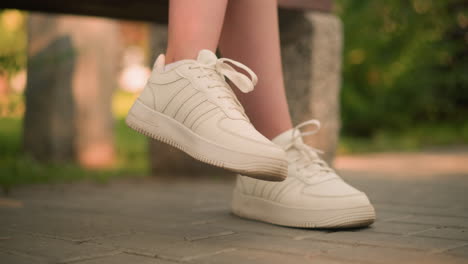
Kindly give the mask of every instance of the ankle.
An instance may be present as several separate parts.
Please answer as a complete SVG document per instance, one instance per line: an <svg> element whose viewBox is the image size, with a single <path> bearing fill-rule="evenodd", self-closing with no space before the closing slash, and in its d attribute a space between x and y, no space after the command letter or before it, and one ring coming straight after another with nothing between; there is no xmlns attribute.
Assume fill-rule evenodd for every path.
<svg viewBox="0 0 468 264"><path fill-rule="evenodd" d="M203 48L199 49L192 49L188 50L180 49L181 48L174 49L168 48L166 54L165 53L166 61L166 65L177 61L189 59L191 60L195 60L197 58L198 54ZM208 49L214 52L216 52L211 49Z"/></svg>
<svg viewBox="0 0 468 264"><path fill-rule="evenodd" d="M195 59L197 55L197 52L193 52L181 50L176 50L168 49L166 55L166 64L169 64L180 60L189 59Z"/></svg>

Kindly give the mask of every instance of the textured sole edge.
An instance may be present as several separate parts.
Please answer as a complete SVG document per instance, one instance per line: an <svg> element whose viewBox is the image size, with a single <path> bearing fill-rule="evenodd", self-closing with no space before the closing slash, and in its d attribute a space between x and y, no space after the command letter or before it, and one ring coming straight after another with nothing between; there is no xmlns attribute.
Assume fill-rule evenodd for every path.
<svg viewBox="0 0 468 264"><path fill-rule="evenodd" d="M288 171L288 165L287 161L281 162L272 159L268 162L254 161L253 157L246 157L245 162L239 163L235 163L209 158L201 152L178 143L176 139L170 137L157 132L160 126L175 127L190 137L194 133L178 122L163 114L152 110L152 118L157 119L158 126L152 125L156 120L147 121L137 113L141 112L143 107L147 107L137 100L133 105L128 114L126 120L127 125L134 130L144 135L174 147L184 152L197 160L211 165L229 170L243 175L262 180L273 181L282 181L287 177ZM238 152L231 151L232 154L240 155ZM224 150L224 154L230 155L228 151ZM148 109L144 109L143 111L151 111ZM264 161L268 158L262 158ZM192 139L196 137L192 136Z"/></svg>
<svg viewBox="0 0 468 264"><path fill-rule="evenodd" d="M277 225L292 227L318 229L329 229L350 228L365 227L370 225L376 220L375 210L372 205L368 205L345 209L329 210L309 210L286 207L268 200L253 196L244 194L234 189L231 206L231 209L234 214L240 217L264 222Z"/></svg>

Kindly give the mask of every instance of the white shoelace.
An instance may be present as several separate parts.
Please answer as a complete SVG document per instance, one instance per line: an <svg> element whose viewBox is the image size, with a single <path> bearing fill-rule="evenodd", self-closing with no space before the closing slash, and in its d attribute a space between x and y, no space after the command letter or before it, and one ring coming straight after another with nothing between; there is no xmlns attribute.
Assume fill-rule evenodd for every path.
<svg viewBox="0 0 468 264"><path fill-rule="evenodd" d="M327 163L320 158L318 154L323 154L323 151L312 147L306 144L302 141L297 139L310 135L316 134L320 129L320 122L317 120L310 120L302 123L294 127L291 139L291 143L286 145L284 148L286 152L287 151L293 149L297 151L298 155L294 156L292 161L296 163L299 170L306 171L305 176L308 177L317 177L329 175L331 174L336 175L333 170L329 167ZM301 132L300 129L304 127L312 124L315 128L309 131L305 132Z"/></svg>
<svg viewBox="0 0 468 264"><path fill-rule="evenodd" d="M244 109L233 92L229 85L225 82L225 78L229 79L238 89L244 93L252 92L258 80L254 72L249 68L243 64L233 60L225 58L218 59L214 65L209 65L196 62L196 66L192 66L188 69L200 69L202 73L196 77L201 78L207 78L211 81L207 89L217 89L213 91L217 96L218 99L228 99L228 101L234 100L235 104L230 106L230 108L238 109L242 113L244 114ZM244 70L249 74L250 78L243 74L237 71L231 66L226 63L226 61Z"/></svg>

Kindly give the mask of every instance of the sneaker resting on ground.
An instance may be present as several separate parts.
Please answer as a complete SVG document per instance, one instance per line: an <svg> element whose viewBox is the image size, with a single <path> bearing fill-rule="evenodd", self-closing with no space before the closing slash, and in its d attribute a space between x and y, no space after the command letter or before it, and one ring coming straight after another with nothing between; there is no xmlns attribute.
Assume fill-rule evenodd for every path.
<svg viewBox="0 0 468 264"><path fill-rule="evenodd" d="M250 122L226 79L230 80L238 89L245 93L252 91L257 80L256 75L246 66L238 62L226 58L218 59L215 54L207 50L201 50L196 60L183 60L165 66L165 55L160 55L156 61L151 75L142 93L132 106L126 119L126 123L132 128L143 134L176 147L198 160L216 166L228 169L238 173L260 179L274 181L282 181L287 177L288 165L284 150L271 142L257 131ZM249 74L250 78L238 72L227 63L237 66Z"/></svg>
<svg viewBox="0 0 468 264"><path fill-rule="evenodd" d="M284 148L287 154L289 162L289 174L285 182L275 183L252 179L239 175L233 192L232 207L233 213L239 216L285 226L312 228L344 228L366 226L374 222L375 218L375 212L366 195L344 182L318 155L320 151L306 145L302 140L302 136L314 134L318 131L320 124L317 120L312 120L303 123L291 130L285 132L275 138L273 142ZM304 126L312 124L317 126L314 131L300 133L299 129Z"/></svg>

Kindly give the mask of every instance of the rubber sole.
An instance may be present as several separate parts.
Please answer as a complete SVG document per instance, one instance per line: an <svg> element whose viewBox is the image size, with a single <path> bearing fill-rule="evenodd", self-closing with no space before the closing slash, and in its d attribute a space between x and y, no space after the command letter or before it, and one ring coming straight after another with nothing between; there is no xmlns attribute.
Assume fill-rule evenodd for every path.
<svg viewBox="0 0 468 264"><path fill-rule="evenodd" d="M257 197L244 194L234 189L232 201L232 212L241 217L260 221L283 226L306 228L321 228L326 229L364 227L372 224L375 220L375 211L372 205L336 210L311 210L287 207L278 203Z"/></svg>
<svg viewBox="0 0 468 264"><path fill-rule="evenodd" d="M272 181L282 181L287 177L288 171L288 164L286 160L277 159L238 152L222 146L198 135L178 121L157 111L151 109L138 100L136 100L129 112L126 119L126 124L131 128L142 134L177 148L194 158L202 162L247 176L258 179Z"/></svg>

